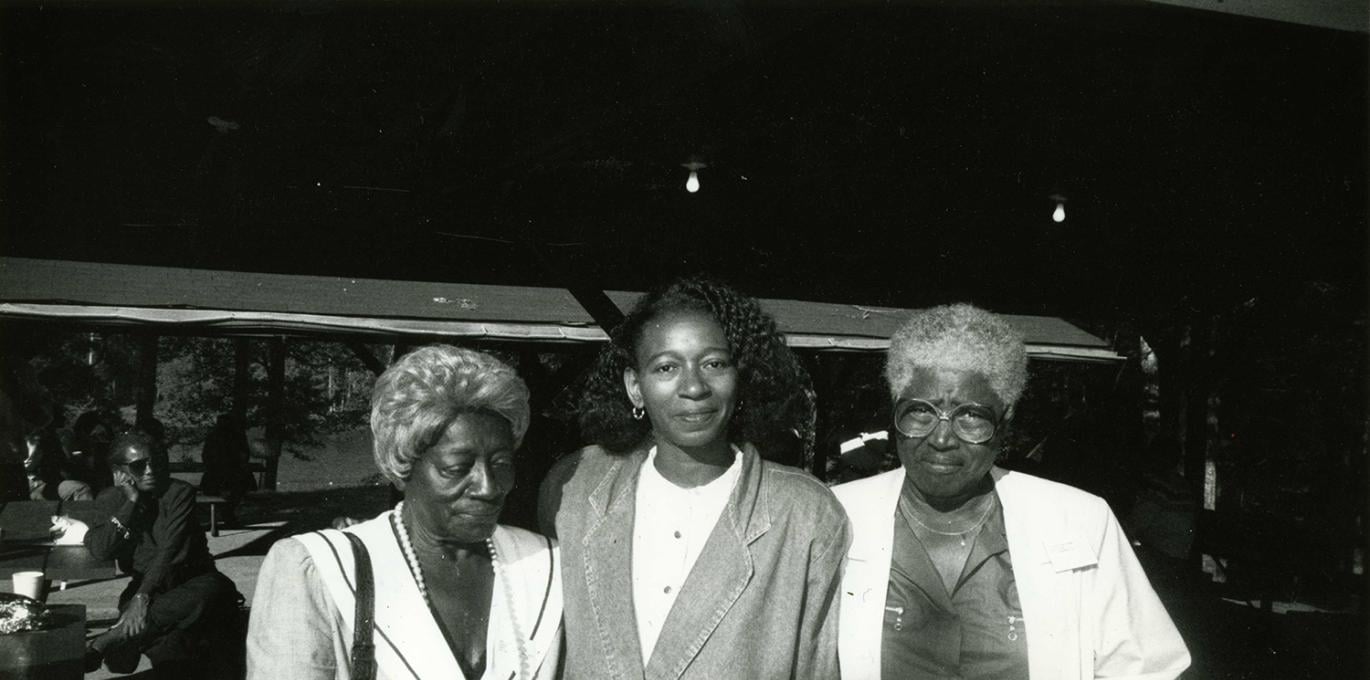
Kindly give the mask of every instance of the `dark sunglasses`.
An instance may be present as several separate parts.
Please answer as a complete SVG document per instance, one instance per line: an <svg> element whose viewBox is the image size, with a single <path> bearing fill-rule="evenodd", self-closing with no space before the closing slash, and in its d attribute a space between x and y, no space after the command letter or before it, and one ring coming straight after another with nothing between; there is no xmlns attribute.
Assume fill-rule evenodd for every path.
<svg viewBox="0 0 1370 680"><path fill-rule="evenodd" d="M151 458L144 458L121 464L136 475L141 476L151 467L153 467L153 463Z"/></svg>

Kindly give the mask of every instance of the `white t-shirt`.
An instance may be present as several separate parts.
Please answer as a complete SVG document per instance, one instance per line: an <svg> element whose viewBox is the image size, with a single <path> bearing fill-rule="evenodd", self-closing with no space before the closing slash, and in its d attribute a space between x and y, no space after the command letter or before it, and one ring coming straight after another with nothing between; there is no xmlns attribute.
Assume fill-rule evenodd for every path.
<svg viewBox="0 0 1370 680"><path fill-rule="evenodd" d="M734 461L724 473L709 483L691 488L681 488L664 478L653 465L658 451L654 445L643 464L636 493L631 568L634 605L643 663L647 663L666 619L680 590L715 526L740 476L741 452L734 446Z"/></svg>

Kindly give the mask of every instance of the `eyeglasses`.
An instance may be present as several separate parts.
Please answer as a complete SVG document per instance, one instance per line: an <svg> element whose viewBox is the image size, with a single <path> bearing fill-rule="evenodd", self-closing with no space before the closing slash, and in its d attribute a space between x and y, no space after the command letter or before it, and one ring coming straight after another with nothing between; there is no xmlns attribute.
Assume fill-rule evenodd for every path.
<svg viewBox="0 0 1370 680"><path fill-rule="evenodd" d="M976 403L961 404L948 412L929 402L919 399L905 399L896 403L894 414L894 426L902 435L912 438L926 437L933 433L942 421L950 422L953 433L960 439L968 444L982 444L993 438L997 429L998 419L990 408Z"/></svg>
<svg viewBox="0 0 1370 680"><path fill-rule="evenodd" d="M140 476L144 474L148 468L153 466L152 458L144 458L126 462L121 464L136 475Z"/></svg>

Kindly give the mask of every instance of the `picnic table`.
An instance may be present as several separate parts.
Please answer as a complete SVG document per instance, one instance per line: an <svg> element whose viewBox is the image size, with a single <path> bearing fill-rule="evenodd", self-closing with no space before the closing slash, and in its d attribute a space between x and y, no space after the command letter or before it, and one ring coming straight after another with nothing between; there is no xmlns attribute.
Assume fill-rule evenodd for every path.
<svg viewBox="0 0 1370 680"><path fill-rule="evenodd" d="M49 534L52 516L64 514L92 525L108 516L108 511L99 507L94 501L41 501L11 501L0 506L0 527L4 528L3 543L0 543L0 578L7 579L19 571L43 571L48 579L55 581L86 580L109 578L117 575L114 560L98 560L82 545L56 545Z"/></svg>
<svg viewBox="0 0 1370 680"><path fill-rule="evenodd" d="M86 610L84 605L50 605L49 610L50 626L44 630L19 632L0 636L0 677L15 680L79 680L84 676L83 660L85 645Z"/></svg>

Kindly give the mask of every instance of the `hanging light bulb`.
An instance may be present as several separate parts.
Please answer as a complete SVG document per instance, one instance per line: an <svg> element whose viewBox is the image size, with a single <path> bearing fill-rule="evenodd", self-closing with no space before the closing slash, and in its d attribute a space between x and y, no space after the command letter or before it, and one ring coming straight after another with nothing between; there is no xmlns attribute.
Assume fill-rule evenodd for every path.
<svg viewBox="0 0 1370 680"><path fill-rule="evenodd" d="M685 186L687 192L692 194L698 192L700 188L700 183L698 175L698 171L707 167L707 164L697 161L691 161L681 165L690 171Z"/></svg>
<svg viewBox="0 0 1370 680"><path fill-rule="evenodd" d="M1063 223L1066 218L1065 203L1066 201L1065 197L1058 194L1054 194L1049 197L1057 203L1052 214L1052 220L1056 223Z"/></svg>

